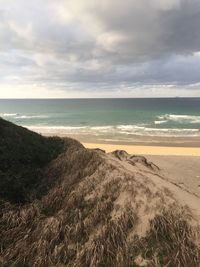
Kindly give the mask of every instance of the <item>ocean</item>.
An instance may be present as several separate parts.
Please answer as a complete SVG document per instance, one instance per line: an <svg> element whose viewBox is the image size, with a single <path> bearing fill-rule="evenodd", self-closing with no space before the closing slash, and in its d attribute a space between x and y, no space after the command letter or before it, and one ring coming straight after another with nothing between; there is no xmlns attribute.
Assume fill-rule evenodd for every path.
<svg viewBox="0 0 200 267"><path fill-rule="evenodd" d="M112 141L121 142L130 142L134 141L136 137L148 136L167 137L187 137L200 136L200 98L150 98L146 99L143 98L139 99L32 99L14 100L0 99L0 117L40 133L57 135L56 134L76 137L80 137L85 140L90 137L96 140L96 142L107 142Z"/></svg>

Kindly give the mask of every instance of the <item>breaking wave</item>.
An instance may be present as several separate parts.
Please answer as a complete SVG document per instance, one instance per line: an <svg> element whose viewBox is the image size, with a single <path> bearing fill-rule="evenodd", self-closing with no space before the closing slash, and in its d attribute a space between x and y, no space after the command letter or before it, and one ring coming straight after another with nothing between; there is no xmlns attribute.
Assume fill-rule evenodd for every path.
<svg viewBox="0 0 200 267"><path fill-rule="evenodd" d="M49 118L49 116L45 115L21 115L17 113L0 113L0 117L7 118L9 117L15 119L35 119L39 118L37 119L42 119Z"/></svg>
<svg viewBox="0 0 200 267"><path fill-rule="evenodd" d="M165 123L163 122L171 121L181 123L200 123L200 116L192 115L182 115L168 114L164 114L166 115L162 115L157 117L160 121L160 123ZM157 125L159 121L156 121L155 120L155 125L156 123L157 122Z"/></svg>
<svg viewBox="0 0 200 267"><path fill-rule="evenodd" d="M130 138L135 135L144 136L169 136L173 137L196 136L200 136L200 129L191 129L169 128L154 128L148 127L141 125L118 125L112 126L114 125L102 126L45 126L39 125L37 126L23 126L35 131L44 134L70 135L73 134L73 136L82 135L92 135L105 137L110 136L114 136L114 137L126 135L126 138Z"/></svg>
<svg viewBox="0 0 200 267"><path fill-rule="evenodd" d="M159 120L155 121L154 120L154 124L162 124L167 122L167 120L162 120L158 121Z"/></svg>
<svg viewBox="0 0 200 267"><path fill-rule="evenodd" d="M17 113L0 113L0 117L14 117L18 115Z"/></svg>
<svg viewBox="0 0 200 267"><path fill-rule="evenodd" d="M34 118L38 119L36 118L40 119L47 118L50 116L42 115L21 115L19 116L15 116L15 119L36 119Z"/></svg>

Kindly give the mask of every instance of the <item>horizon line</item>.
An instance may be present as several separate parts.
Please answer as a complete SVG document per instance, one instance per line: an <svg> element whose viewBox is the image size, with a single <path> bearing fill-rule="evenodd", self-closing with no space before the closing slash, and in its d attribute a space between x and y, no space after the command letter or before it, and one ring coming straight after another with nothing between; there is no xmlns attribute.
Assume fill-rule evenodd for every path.
<svg viewBox="0 0 200 267"><path fill-rule="evenodd" d="M167 97L84 97L80 98L72 97L66 98L68 97L62 98L58 97L54 97L34 98L25 98L27 97L21 98L0 98L0 100L72 100L93 99L171 99L188 98L200 98L200 96L169 96Z"/></svg>

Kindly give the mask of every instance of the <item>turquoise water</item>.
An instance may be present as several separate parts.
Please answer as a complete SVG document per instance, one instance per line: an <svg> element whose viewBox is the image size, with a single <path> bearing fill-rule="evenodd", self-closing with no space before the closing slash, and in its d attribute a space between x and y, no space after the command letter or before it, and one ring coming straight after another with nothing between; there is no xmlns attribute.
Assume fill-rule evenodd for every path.
<svg viewBox="0 0 200 267"><path fill-rule="evenodd" d="M95 136L96 139L103 140L131 140L136 136L200 136L200 98L178 98L160 99L155 99L65 99L21 100L0 100L0 116L17 124L24 126L41 133L49 133L67 135Z"/></svg>

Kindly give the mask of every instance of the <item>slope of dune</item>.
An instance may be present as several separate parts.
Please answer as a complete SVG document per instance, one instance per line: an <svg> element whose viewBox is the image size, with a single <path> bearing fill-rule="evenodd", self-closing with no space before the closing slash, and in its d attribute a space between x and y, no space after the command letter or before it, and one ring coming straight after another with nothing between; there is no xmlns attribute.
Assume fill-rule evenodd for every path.
<svg viewBox="0 0 200 267"><path fill-rule="evenodd" d="M0 118L0 197L13 202L20 202L20 203L29 201L33 198L35 193L39 191L37 186L41 186L44 176L42 170L50 161L58 156L64 149L64 141L58 138L46 138L40 135L30 131L22 127L17 126Z"/></svg>
<svg viewBox="0 0 200 267"><path fill-rule="evenodd" d="M107 154L103 151L98 149L87 150L81 144L74 140L67 138L62 140L62 150L41 168L43 175L42 186L46 188L38 198L36 194L30 202L20 203L6 198L6 191L1 195L0 218L0 266L33 266L37 267L54 266L114 267L139 266L171 266L196 267L200 266L199 229L200 212L199 198L168 180L162 173L159 167L144 157L129 154L120 150ZM27 154L31 151L27 143ZM37 186L34 191L41 190ZM20 129L28 134L27 130ZM30 163L25 162L26 167Z"/></svg>

